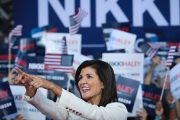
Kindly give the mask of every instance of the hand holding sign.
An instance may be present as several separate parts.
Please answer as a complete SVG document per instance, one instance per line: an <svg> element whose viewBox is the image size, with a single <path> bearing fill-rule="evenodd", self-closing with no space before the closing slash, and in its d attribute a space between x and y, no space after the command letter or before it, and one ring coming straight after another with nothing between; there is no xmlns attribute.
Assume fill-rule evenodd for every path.
<svg viewBox="0 0 180 120"><path fill-rule="evenodd" d="M155 108L156 115L161 116L162 115L164 111L161 101L158 101L156 104L156 110Z"/></svg>
<svg viewBox="0 0 180 120"><path fill-rule="evenodd" d="M137 113L137 118L139 118L141 120L146 120L148 115L146 110L144 108L140 108L139 112L138 110Z"/></svg>

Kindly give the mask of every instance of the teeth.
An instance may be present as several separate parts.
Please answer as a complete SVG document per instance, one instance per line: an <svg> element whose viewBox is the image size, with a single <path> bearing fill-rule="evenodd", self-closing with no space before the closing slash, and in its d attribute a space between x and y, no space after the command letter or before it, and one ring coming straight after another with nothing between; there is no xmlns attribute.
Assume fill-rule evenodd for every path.
<svg viewBox="0 0 180 120"><path fill-rule="evenodd" d="M87 88L82 88L82 90L89 90L89 88L85 87Z"/></svg>
<svg viewBox="0 0 180 120"><path fill-rule="evenodd" d="M82 92L85 93L89 91L91 89L87 86L82 86L84 87L81 87Z"/></svg>

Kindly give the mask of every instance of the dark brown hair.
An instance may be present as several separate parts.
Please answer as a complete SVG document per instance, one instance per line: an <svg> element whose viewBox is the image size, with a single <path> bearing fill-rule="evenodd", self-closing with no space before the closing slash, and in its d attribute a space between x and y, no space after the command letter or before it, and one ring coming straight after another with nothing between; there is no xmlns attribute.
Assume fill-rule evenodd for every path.
<svg viewBox="0 0 180 120"><path fill-rule="evenodd" d="M86 60L88 61L84 61L77 69L75 77L75 82L76 86L78 89L79 91L78 84L79 80L79 76L81 72L82 69L88 67L90 67L96 70L97 75L98 75L100 80L103 82L104 88L102 92L102 96L100 102L98 106L105 106L109 103L111 102L115 102L118 101L117 97L116 84L115 75L113 70L111 66L106 62L99 60Z"/></svg>

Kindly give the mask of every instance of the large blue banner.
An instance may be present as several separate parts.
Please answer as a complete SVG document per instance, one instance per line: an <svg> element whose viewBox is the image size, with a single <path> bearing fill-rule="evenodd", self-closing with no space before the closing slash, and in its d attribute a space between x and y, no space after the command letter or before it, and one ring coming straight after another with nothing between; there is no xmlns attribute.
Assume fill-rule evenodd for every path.
<svg viewBox="0 0 180 120"><path fill-rule="evenodd" d="M87 54L92 54L98 57L102 52L106 50L104 43L102 28L103 24L120 23L130 23L130 32L137 34L137 38L145 38L145 33L155 33L160 37L159 41L177 42L180 41L180 36L178 35L180 30L180 0L124 0L65 0L32 0L28 1L20 0L14 0L14 14L15 24L23 24L23 36L30 36L31 29L37 27L41 27L47 25L53 25L57 26L60 32L68 32L69 20L69 16L75 13L80 6L83 9L88 12L88 16L84 18L79 33L83 34L82 41L82 53Z"/></svg>

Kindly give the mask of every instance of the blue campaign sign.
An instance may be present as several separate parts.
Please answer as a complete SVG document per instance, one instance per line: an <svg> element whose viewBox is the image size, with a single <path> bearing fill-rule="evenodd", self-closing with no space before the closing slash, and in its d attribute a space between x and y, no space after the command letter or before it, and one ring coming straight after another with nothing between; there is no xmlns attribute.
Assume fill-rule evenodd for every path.
<svg viewBox="0 0 180 120"><path fill-rule="evenodd" d="M156 104L160 99L160 97L162 89L160 88L158 88L154 85L147 85L143 84L142 87L144 93L143 96L143 105L146 110L150 115L155 116L155 112Z"/></svg>
<svg viewBox="0 0 180 120"><path fill-rule="evenodd" d="M27 56L27 65L24 69L26 72L33 75L42 77L48 80L50 80L64 88L66 88L68 83L68 75L65 73L59 71L51 70L45 70L44 59L44 57L38 56L35 57Z"/></svg>
<svg viewBox="0 0 180 120"><path fill-rule="evenodd" d="M127 108L128 112L132 112L134 105L136 97L140 83L141 82L131 79L121 76L118 76L117 80L117 84L116 86L117 90L118 100L119 101L123 103L124 103Z"/></svg>
<svg viewBox="0 0 180 120"><path fill-rule="evenodd" d="M83 19L79 33L83 34L82 41L82 53L87 54L92 54L98 57L100 56L102 52L106 50L104 43L102 28L103 24L108 23L125 23L129 22L131 28L130 32L137 34L137 38L144 38L145 33L155 33L160 36L159 41L169 41L180 42L180 36L178 35L180 30L180 1L178 0L143 0L90 0L33 0L29 1L19 0L15 0L14 3L14 14L15 24L23 24L23 36L30 36L31 29L48 25L56 25L60 32L68 32L69 22L69 16L73 14L77 11L79 7L85 10L89 14Z"/></svg>
<svg viewBox="0 0 180 120"><path fill-rule="evenodd" d="M8 82L0 82L0 118L6 118L7 116L11 117L9 116L18 112L17 111L13 96L10 89L9 84Z"/></svg>
<svg viewBox="0 0 180 120"><path fill-rule="evenodd" d="M9 48L0 48L0 78L7 77L8 75L8 64L10 64L10 66L12 68L14 64L15 58L17 53L17 49L11 49L11 58L10 63L9 62L8 50L7 49Z"/></svg>

